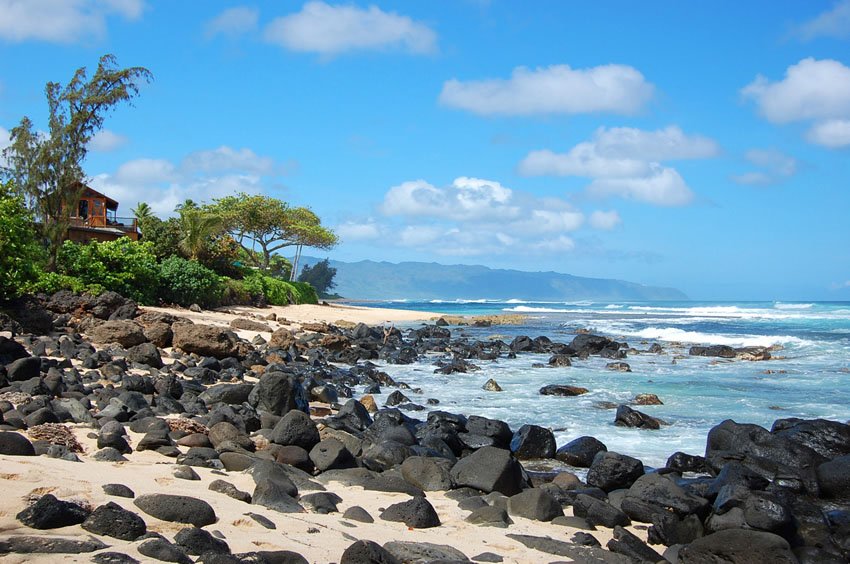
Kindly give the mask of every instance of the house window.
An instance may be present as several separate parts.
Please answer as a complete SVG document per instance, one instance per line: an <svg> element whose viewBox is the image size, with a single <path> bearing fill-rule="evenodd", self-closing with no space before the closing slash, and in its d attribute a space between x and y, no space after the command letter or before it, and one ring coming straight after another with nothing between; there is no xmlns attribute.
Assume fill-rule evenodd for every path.
<svg viewBox="0 0 850 564"><path fill-rule="evenodd" d="M89 204L88 200L80 200L78 208L78 216L83 219L88 219Z"/></svg>

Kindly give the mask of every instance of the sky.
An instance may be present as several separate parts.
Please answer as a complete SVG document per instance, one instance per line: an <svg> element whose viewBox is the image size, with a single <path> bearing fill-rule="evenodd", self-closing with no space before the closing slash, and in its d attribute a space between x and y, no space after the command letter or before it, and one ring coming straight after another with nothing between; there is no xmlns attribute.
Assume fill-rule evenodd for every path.
<svg viewBox="0 0 850 564"><path fill-rule="evenodd" d="M165 217L186 197L202 202L238 192L263 193L315 211L342 239L334 250L306 252L339 260L421 261L559 272L674 287L701 300L850 300L850 0L678 1L551 1L323 2L173 2L165 0L0 0L0 149L23 116L46 129L45 82L66 83L81 66L93 73L101 54L114 54L120 67L145 66L154 76L131 104L116 108L92 142L85 166L90 185L120 202L119 215L128 215L140 200Z"/></svg>

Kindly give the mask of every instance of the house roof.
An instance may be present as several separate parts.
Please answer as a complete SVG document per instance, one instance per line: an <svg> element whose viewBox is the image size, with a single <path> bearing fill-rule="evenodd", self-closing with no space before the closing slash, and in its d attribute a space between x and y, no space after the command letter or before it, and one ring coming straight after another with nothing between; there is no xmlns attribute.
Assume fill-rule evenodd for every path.
<svg viewBox="0 0 850 564"><path fill-rule="evenodd" d="M107 209L114 210L118 209L119 203L111 198L95 190L88 186L86 186L83 192L82 196L88 198L102 198L106 201L106 205Z"/></svg>

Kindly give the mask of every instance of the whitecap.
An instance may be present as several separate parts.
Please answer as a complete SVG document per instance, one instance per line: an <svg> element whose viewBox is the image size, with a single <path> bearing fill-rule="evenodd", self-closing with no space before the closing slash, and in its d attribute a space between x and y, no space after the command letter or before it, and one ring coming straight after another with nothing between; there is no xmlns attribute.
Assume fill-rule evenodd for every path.
<svg viewBox="0 0 850 564"><path fill-rule="evenodd" d="M809 309L813 308L815 304L811 303L789 303L777 302L773 305L775 309L784 310L800 310Z"/></svg>
<svg viewBox="0 0 850 564"><path fill-rule="evenodd" d="M811 343L801 338L789 336L713 334L690 331L668 327L650 327L636 331L623 331L624 335L670 342L682 342L712 345L723 345L743 347L750 346L761 346L765 347L777 344L794 344L801 345Z"/></svg>

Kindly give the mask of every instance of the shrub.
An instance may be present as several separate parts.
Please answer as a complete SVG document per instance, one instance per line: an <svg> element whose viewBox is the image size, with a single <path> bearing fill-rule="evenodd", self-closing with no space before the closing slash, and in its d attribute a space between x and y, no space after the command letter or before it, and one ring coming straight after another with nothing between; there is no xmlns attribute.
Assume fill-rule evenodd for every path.
<svg viewBox="0 0 850 564"><path fill-rule="evenodd" d="M318 298L314 290L309 284L296 282L288 282L256 272L252 272L243 279L242 283L245 290L252 296L264 295L267 302L272 305L307 304L313 304L318 303Z"/></svg>
<svg viewBox="0 0 850 564"><path fill-rule="evenodd" d="M163 261L160 266L159 274L161 286L161 296L163 300L185 306L191 305L196 303L205 307L213 307L221 304L226 286L216 273L197 262L174 256Z"/></svg>
<svg viewBox="0 0 850 564"><path fill-rule="evenodd" d="M53 272L41 272L38 279L32 286L33 291L51 294L61 290L70 290L76 293L88 293L96 296L104 292L105 288L99 284L87 284L77 277L60 274Z"/></svg>
<svg viewBox="0 0 850 564"><path fill-rule="evenodd" d="M0 300L15 297L27 291L30 285L36 281L39 274L38 264L44 259L44 252L37 240L31 215L25 206L22 198L13 194L10 184L0 184Z"/></svg>
<svg viewBox="0 0 850 564"><path fill-rule="evenodd" d="M252 305L252 297L251 292L247 291L242 281L229 278L223 278L224 288L221 303L224 305Z"/></svg>
<svg viewBox="0 0 850 564"><path fill-rule="evenodd" d="M65 241L59 251L57 266L58 274L76 278L87 287L99 284L104 289L114 291L141 304L156 304L159 284L159 271L151 242L135 242L124 236L114 241L80 244L69 241Z"/></svg>

